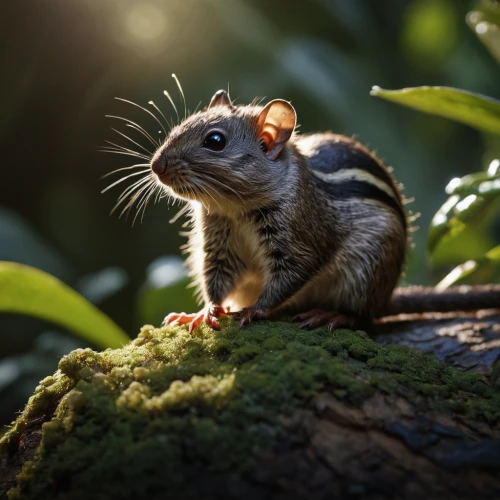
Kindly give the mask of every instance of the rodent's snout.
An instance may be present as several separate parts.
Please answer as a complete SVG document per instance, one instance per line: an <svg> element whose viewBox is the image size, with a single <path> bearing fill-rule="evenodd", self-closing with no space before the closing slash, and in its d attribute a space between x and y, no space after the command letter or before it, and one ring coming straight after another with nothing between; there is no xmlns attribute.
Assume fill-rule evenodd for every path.
<svg viewBox="0 0 500 500"><path fill-rule="evenodd" d="M167 168L167 161L165 155L160 153L161 154L156 154L154 158L152 159L151 166L152 171L159 176L163 175L166 172Z"/></svg>

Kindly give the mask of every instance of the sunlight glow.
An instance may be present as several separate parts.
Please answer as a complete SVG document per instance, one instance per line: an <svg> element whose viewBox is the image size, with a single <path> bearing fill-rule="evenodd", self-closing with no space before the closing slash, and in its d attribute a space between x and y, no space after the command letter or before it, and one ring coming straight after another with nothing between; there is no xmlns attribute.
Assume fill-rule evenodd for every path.
<svg viewBox="0 0 500 500"><path fill-rule="evenodd" d="M434 217L432 221L432 224L435 226L441 225L447 221L447 216L441 213L437 213Z"/></svg>
<svg viewBox="0 0 500 500"><path fill-rule="evenodd" d="M450 273L441 280L434 288L438 291L443 291L452 285L464 274L468 274L477 267L477 263L473 260L469 260L453 269Z"/></svg>
<svg viewBox="0 0 500 500"><path fill-rule="evenodd" d="M481 193L488 193L491 191L500 189L500 179L495 179L497 180L490 181L486 181L480 184L478 190Z"/></svg>
<svg viewBox="0 0 500 500"><path fill-rule="evenodd" d="M456 208L458 211L462 211L468 209L472 203L476 202L477 196L475 195L469 195L463 200L456 204Z"/></svg>
<svg viewBox="0 0 500 500"><path fill-rule="evenodd" d="M164 11L152 3L144 2L136 5L126 12L124 19L124 23L127 33L138 42L147 43L152 43L164 38L167 28L167 22Z"/></svg>
<svg viewBox="0 0 500 500"><path fill-rule="evenodd" d="M459 186L461 182L461 179L457 177L455 178L454 178L449 182L445 188L445 192L448 194L451 194L455 189L455 188Z"/></svg>
<svg viewBox="0 0 500 500"><path fill-rule="evenodd" d="M480 22L476 27L476 32L479 34L485 34L488 30L488 23L484 22Z"/></svg>
<svg viewBox="0 0 500 500"><path fill-rule="evenodd" d="M499 174L500 174L500 160L498 159L494 159L489 165L487 171L487 172L489 176L493 176Z"/></svg>

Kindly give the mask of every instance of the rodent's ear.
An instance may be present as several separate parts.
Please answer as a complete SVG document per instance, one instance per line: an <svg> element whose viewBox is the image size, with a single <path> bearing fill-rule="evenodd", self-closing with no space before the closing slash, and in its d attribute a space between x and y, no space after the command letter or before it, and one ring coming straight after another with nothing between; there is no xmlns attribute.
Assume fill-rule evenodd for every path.
<svg viewBox="0 0 500 500"><path fill-rule="evenodd" d="M232 105L228 92L224 90L218 90L212 98L210 102L209 107L210 108L217 106L227 106L231 107Z"/></svg>
<svg viewBox="0 0 500 500"><path fill-rule="evenodd" d="M294 130L296 123L296 113L292 105L288 102L284 100L279 99L272 101L266 105L259 115L257 121L257 129L258 139L264 143L266 150L266 156L272 160L276 159L291 136Z"/></svg>

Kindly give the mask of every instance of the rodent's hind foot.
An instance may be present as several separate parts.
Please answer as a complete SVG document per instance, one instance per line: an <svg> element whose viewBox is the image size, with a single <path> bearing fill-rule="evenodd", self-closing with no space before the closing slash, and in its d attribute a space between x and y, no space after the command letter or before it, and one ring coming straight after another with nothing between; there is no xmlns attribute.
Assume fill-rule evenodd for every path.
<svg viewBox="0 0 500 500"><path fill-rule="evenodd" d="M197 313L171 313L166 316L162 324L164 325L168 324L173 325L185 325L189 324L189 332L192 337L194 329L200 325L204 320L207 325L216 330L220 330L218 319L227 315L225 309L219 306L209 305Z"/></svg>
<svg viewBox="0 0 500 500"><path fill-rule="evenodd" d="M314 309L294 316L293 321L301 321L299 327L306 329L317 328L323 326L327 326L330 331L339 328L357 328L361 322L360 318L343 314L333 311L327 311L320 309Z"/></svg>
<svg viewBox="0 0 500 500"><path fill-rule="evenodd" d="M239 311L229 313L239 324L240 329L254 320L264 319L268 317L268 313L265 311L252 306L243 308Z"/></svg>

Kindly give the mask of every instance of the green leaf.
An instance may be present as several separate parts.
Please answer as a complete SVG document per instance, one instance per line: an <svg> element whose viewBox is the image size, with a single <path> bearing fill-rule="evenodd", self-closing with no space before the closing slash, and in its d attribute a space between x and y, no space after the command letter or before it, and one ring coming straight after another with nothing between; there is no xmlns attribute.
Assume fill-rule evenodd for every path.
<svg viewBox="0 0 500 500"><path fill-rule="evenodd" d="M500 201L500 174L492 169L487 172L481 172L454 179L446 186L446 191L450 196L433 218L429 227L428 242L428 252L434 253L438 244L450 243L451 238L456 245L456 238L469 227L475 229L492 213L497 201Z"/></svg>
<svg viewBox="0 0 500 500"><path fill-rule="evenodd" d="M486 216L490 205L484 198L472 194L467 196L454 195L450 197L434 216L429 227L428 240L428 251L432 254L436 249L438 245L449 243L450 239L458 237L462 232L466 230L468 225L476 226L482 222Z"/></svg>
<svg viewBox="0 0 500 500"><path fill-rule="evenodd" d="M485 257L475 260L470 260L456 267L436 285L436 289L440 290L444 290L453 285L464 284L472 284L497 282L500 281L500 245L486 252Z"/></svg>
<svg viewBox="0 0 500 500"><path fill-rule="evenodd" d="M445 188L447 194L452 195L457 194L463 196L473 195L493 198L500 195L500 173L492 173L492 171L478 173L466 175L465 177L452 179Z"/></svg>
<svg viewBox="0 0 500 500"><path fill-rule="evenodd" d="M487 172L479 172L477 173L467 175L461 178L452 179L445 189L447 194L452 195L469 195L471 194L483 196L495 196L500 194L500 173L493 175Z"/></svg>
<svg viewBox="0 0 500 500"><path fill-rule="evenodd" d="M38 269L21 264L6 261L0 263L0 312L24 314L53 322L69 330L83 338L103 348L113 348L122 346L130 341L127 335L107 316L72 289L54 277Z"/></svg>
<svg viewBox="0 0 500 500"><path fill-rule="evenodd" d="M483 131L500 134L500 101L482 95L447 87L435 87L426 86L422 87L408 88L398 90L385 90L374 86L369 94L428 113L452 119Z"/></svg>

